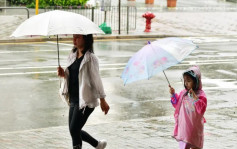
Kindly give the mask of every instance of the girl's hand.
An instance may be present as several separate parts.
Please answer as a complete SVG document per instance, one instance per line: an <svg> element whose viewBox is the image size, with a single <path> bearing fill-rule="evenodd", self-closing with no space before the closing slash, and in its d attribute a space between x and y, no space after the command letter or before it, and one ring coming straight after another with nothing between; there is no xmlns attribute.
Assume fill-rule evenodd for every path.
<svg viewBox="0 0 237 149"><path fill-rule="evenodd" d="M104 98L101 98L100 101L100 105L102 110L105 114L105 116L108 112L110 108L108 104L107 103Z"/></svg>
<svg viewBox="0 0 237 149"><path fill-rule="evenodd" d="M190 95L196 100L198 100L198 98L194 91L192 90L194 89L190 89L189 92Z"/></svg>
<svg viewBox="0 0 237 149"><path fill-rule="evenodd" d="M175 89L169 85L170 89L169 91L172 96L175 92Z"/></svg>
<svg viewBox="0 0 237 149"><path fill-rule="evenodd" d="M57 75L60 77L65 77L64 70L60 65L57 69L57 73L58 71Z"/></svg>

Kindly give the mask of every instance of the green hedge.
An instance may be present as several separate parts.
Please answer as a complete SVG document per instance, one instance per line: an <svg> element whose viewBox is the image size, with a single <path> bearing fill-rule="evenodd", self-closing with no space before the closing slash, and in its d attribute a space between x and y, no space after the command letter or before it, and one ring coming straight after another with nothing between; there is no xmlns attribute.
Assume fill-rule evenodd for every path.
<svg viewBox="0 0 237 149"><path fill-rule="evenodd" d="M64 7L65 6L82 6L88 1L86 0L39 0L39 8L44 8L50 6L60 6ZM36 0L7 0L11 5L15 5L19 6L20 5L24 5L30 8L35 8L35 4Z"/></svg>
<svg viewBox="0 0 237 149"><path fill-rule="evenodd" d="M34 0L6 0L10 3L8 4L15 5L24 5L32 3Z"/></svg>

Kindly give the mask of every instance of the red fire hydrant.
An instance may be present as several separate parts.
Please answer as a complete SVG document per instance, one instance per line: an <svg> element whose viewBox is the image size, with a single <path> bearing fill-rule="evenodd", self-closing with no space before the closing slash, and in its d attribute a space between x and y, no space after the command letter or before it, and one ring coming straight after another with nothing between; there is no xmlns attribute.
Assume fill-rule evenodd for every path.
<svg viewBox="0 0 237 149"><path fill-rule="evenodd" d="M155 15L154 14L150 12L147 12L141 16L144 17L146 20L146 27L144 31L145 32L150 32L151 26L151 19L155 18Z"/></svg>

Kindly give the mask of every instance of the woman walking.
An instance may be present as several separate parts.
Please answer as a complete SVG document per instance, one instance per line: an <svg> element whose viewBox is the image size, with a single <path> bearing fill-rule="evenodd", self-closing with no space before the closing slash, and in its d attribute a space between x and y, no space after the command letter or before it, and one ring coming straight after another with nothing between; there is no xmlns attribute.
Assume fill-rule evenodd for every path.
<svg viewBox="0 0 237 149"><path fill-rule="evenodd" d="M61 97L63 97L70 107L69 112L69 128L72 139L73 149L82 149L82 141L87 142L97 149L104 149L108 143L104 140L98 141L91 136L86 132L82 130L82 129L90 115L99 104L98 98L100 101L100 105L103 112L107 114L110 108L105 99L105 94L102 82L99 73L99 67L98 60L94 54L93 49L93 35L84 35L75 34L73 37L73 41L74 47L69 55L67 63L65 70L59 66L58 69L58 76L63 77L64 79L63 84L60 89L60 93Z"/></svg>

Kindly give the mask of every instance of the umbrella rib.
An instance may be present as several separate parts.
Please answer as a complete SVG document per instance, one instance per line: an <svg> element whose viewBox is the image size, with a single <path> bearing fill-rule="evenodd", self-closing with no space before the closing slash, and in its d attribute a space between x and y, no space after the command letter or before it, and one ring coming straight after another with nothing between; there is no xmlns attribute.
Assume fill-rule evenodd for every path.
<svg viewBox="0 0 237 149"><path fill-rule="evenodd" d="M149 80L150 76L149 71L147 66L146 68L145 66L147 74ZM145 57L146 59L145 60L147 65L148 60L147 57Z"/></svg>
<svg viewBox="0 0 237 149"><path fill-rule="evenodd" d="M152 44L148 44L150 45L152 50L158 55L157 51L153 48ZM153 74L153 70L152 73L150 74Z"/></svg>

